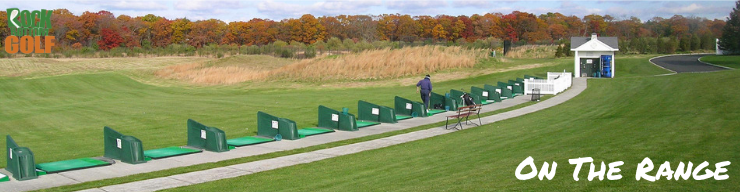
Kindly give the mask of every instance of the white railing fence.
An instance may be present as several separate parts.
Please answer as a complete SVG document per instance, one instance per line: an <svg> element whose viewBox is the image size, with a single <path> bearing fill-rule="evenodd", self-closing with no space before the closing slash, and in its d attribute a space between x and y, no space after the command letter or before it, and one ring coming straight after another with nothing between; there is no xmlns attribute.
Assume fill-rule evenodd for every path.
<svg viewBox="0 0 740 192"><path fill-rule="evenodd" d="M534 79L532 78L528 79L524 79L524 95L530 95L533 89L539 89L541 94L550 94L555 95L561 92L570 87L572 83L572 73L554 72L547 72L547 79Z"/></svg>

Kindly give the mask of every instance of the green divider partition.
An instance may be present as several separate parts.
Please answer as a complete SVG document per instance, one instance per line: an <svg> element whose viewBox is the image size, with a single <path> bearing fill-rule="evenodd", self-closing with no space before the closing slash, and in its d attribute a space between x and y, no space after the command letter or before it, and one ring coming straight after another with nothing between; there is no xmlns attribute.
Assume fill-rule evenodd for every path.
<svg viewBox="0 0 740 192"><path fill-rule="evenodd" d="M487 84L485 84L483 88L489 91L489 98L495 102L501 102L503 98L504 99L507 97L502 97L502 93L501 95L502 90L500 87Z"/></svg>
<svg viewBox="0 0 740 192"><path fill-rule="evenodd" d="M489 91L479 87L471 86L471 95L477 96L479 101L476 101L477 104L482 104L484 105L491 104L495 101L493 100L489 100L490 93L489 92Z"/></svg>
<svg viewBox="0 0 740 192"><path fill-rule="evenodd" d="M261 116L259 111L258 114L258 121L257 136L249 136L231 139L227 139L227 144L231 146L238 147L263 143L275 141L276 137L279 133L279 130L271 128L270 125L264 126L260 126L259 120Z"/></svg>
<svg viewBox="0 0 740 192"><path fill-rule="evenodd" d="M229 151L229 146L226 141L226 136L225 132L217 128L213 127L209 127L195 121L191 119L187 119L187 136L188 134L187 146L200 149L204 149L209 151L218 152L222 152Z"/></svg>
<svg viewBox="0 0 740 192"><path fill-rule="evenodd" d="M357 125L356 120L354 115L349 113L343 113L339 111L332 109L322 105L320 105L318 109L318 127L320 128L335 129L347 131L355 131L359 130Z"/></svg>
<svg viewBox="0 0 740 192"><path fill-rule="evenodd" d="M258 117L258 135L269 134L275 134L275 135L279 134L281 139L285 139L292 140L300 139L301 137L298 132L296 123L291 120L274 116L261 111L259 111L257 115Z"/></svg>
<svg viewBox="0 0 740 192"><path fill-rule="evenodd" d="M446 105L446 99L444 95L442 95L432 92L430 98L429 102L430 110L435 109L439 109L444 110Z"/></svg>
<svg viewBox="0 0 740 192"><path fill-rule="evenodd" d="M397 123L396 115L394 109L389 107L377 105L361 100L358 103L358 120L365 121L373 122L388 123Z"/></svg>
<svg viewBox="0 0 740 192"><path fill-rule="evenodd" d="M522 78L516 78L516 80L515 81L520 83L520 85L521 83L523 88L523 85L524 79Z"/></svg>
<svg viewBox="0 0 740 192"><path fill-rule="evenodd" d="M34 156L30 149L25 147L21 147L17 145L13 139L7 134L6 139L7 158L6 160L7 164L5 169L12 174L13 178L19 181L34 179L38 177L36 170L36 166Z"/></svg>
<svg viewBox="0 0 740 192"><path fill-rule="evenodd" d="M457 106L453 109L452 107L451 110L457 110L457 107L462 107L464 104L461 97L466 93L460 90L451 89L450 92L450 97L455 104L456 102Z"/></svg>
<svg viewBox="0 0 740 192"><path fill-rule="evenodd" d="M307 136L335 132L334 129L339 129L340 116L343 115L348 116L348 114L343 114L331 109L324 106L320 105L318 111L319 112L318 117L318 127L311 127L299 129L298 130L299 135L303 136Z"/></svg>
<svg viewBox="0 0 740 192"><path fill-rule="evenodd" d="M105 126L104 129L104 157L115 159L119 160L126 163L133 164L145 163L147 161L144 155L143 146L142 142L138 139L132 136L124 135L116 131L109 127Z"/></svg>
<svg viewBox="0 0 740 192"><path fill-rule="evenodd" d="M397 96L395 96L394 101L395 111L397 115L413 116L415 115L418 117L427 117L427 111L423 103L415 101L413 101Z"/></svg>
<svg viewBox="0 0 740 192"><path fill-rule="evenodd" d="M508 81L508 82L511 87L512 85L512 93L518 95L523 95L524 92L523 91L524 87L523 89L524 84L517 81L511 80Z"/></svg>
<svg viewBox="0 0 740 192"><path fill-rule="evenodd" d="M512 98L515 96L512 91L513 87L511 86L507 83L502 82L498 82L498 87L501 88L502 92L501 93L502 97L511 98Z"/></svg>

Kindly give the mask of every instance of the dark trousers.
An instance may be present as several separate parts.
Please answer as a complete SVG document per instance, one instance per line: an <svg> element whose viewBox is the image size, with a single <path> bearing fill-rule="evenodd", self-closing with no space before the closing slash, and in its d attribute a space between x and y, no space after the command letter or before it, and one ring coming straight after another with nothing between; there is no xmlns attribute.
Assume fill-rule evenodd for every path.
<svg viewBox="0 0 740 192"><path fill-rule="evenodd" d="M420 92L421 98L423 102L426 109L429 109L430 92L430 90L421 90Z"/></svg>

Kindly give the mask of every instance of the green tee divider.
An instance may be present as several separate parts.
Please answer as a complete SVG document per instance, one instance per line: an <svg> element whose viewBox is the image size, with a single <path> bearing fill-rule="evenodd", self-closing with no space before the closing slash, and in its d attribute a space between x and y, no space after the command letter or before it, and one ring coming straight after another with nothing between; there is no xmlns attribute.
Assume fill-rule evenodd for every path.
<svg viewBox="0 0 740 192"><path fill-rule="evenodd" d="M358 120L363 121L375 122L384 123L397 123L396 115L394 109L389 107L377 105L361 100L358 103Z"/></svg>
<svg viewBox="0 0 740 192"><path fill-rule="evenodd" d="M144 154L142 141L132 136L124 135L118 132L107 126L104 126L104 157L115 159L119 160L126 163L133 164L145 163L147 160Z"/></svg>
<svg viewBox="0 0 740 192"><path fill-rule="evenodd" d="M424 104L420 102L414 101L397 96L395 96L394 101L394 109L396 113L397 120L403 120L398 118L400 116L404 119L408 119L408 117L427 117L427 110L424 105Z"/></svg>
<svg viewBox="0 0 740 192"><path fill-rule="evenodd" d="M523 95L524 91L523 93L524 86L523 82L516 81L512 80L509 80L508 82L511 87L512 85L512 93L516 95Z"/></svg>
<svg viewBox="0 0 740 192"><path fill-rule="evenodd" d="M465 105L464 104L461 97L466 93L460 90L451 89L449 93L450 93L450 97L457 105L457 107L461 107ZM456 110L457 110L457 108L453 109ZM451 110L453 110L452 108Z"/></svg>
<svg viewBox="0 0 740 192"><path fill-rule="evenodd" d="M500 87L487 84L485 84L483 88L489 92L489 100L493 100L495 102L500 102L502 101L502 97L501 93L502 91ZM504 96L503 98L505 98Z"/></svg>
<svg viewBox="0 0 740 192"><path fill-rule="evenodd" d="M226 136L225 132L217 128L213 127L209 127L202 124L191 119L187 119L187 146L190 147L216 152L222 152L229 151L230 148L226 142Z"/></svg>
<svg viewBox="0 0 740 192"><path fill-rule="evenodd" d="M258 135L273 135L277 136L282 139L295 140L299 139L303 137L298 133L297 126L295 122L291 120L274 116L261 111L259 111L257 115L258 119Z"/></svg>
<svg viewBox="0 0 740 192"><path fill-rule="evenodd" d="M432 113L433 110L430 109L429 115L431 115L443 112L448 108L450 109L448 110L456 110L457 108L457 103L451 98L432 92L430 97L430 101L429 105L433 107L433 106L438 105L442 106L441 110L444 110L440 112L439 109L435 110L434 109L435 113Z"/></svg>
<svg viewBox="0 0 740 192"><path fill-rule="evenodd" d="M30 149L26 147L21 147L14 141L10 135L6 135L6 149L8 149L6 155L6 160L7 164L5 169L12 174L13 178L19 181L34 179L36 179L39 175L36 170L36 166L35 162L34 155Z"/></svg>
<svg viewBox="0 0 740 192"><path fill-rule="evenodd" d="M498 82L498 87L501 88L502 92L501 93L502 97L510 98L514 98L515 95L514 95L512 91L513 87L507 83L502 82Z"/></svg>
<svg viewBox="0 0 740 192"><path fill-rule="evenodd" d="M34 156L30 149L18 146L12 138L8 134L6 137L6 148L8 149L7 156L7 165L6 169L10 172L15 179L20 181L34 179L38 178L39 175L44 175L47 173L59 172L108 165L113 163L97 159L90 158L86 158L45 163L39 164L35 164Z"/></svg>
<svg viewBox="0 0 740 192"><path fill-rule="evenodd" d="M327 107L319 104L318 111L318 127L316 128L329 129L334 130L355 131L359 130L357 122L353 114L341 112Z"/></svg>
<svg viewBox="0 0 740 192"><path fill-rule="evenodd" d="M67 171L82 169L94 167L105 166L110 165L113 163L98 159L90 158L79 158L81 159L76 159L45 163L37 164L35 167L47 173L53 173Z"/></svg>
<svg viewBox="0 0 740 192"><path fill-rule="evenodd" d="M489 100L490 92L482 88L471 86L471 95L477 96L476 104L481 104L485 105L494 103L496 101L492 100Z"/></svg>

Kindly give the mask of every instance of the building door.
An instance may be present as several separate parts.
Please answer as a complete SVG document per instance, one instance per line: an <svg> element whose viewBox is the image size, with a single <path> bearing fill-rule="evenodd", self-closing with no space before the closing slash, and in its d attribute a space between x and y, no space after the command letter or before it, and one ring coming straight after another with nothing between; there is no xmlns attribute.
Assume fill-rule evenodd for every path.
<svg viewBox="0 0 740 192"><path fill-rule="evenodd" d="M582 58L580 59L581 73L581 77L593 77L598 75L594 73L601 71L600 70L600 59L596 58Z"/></svg>

